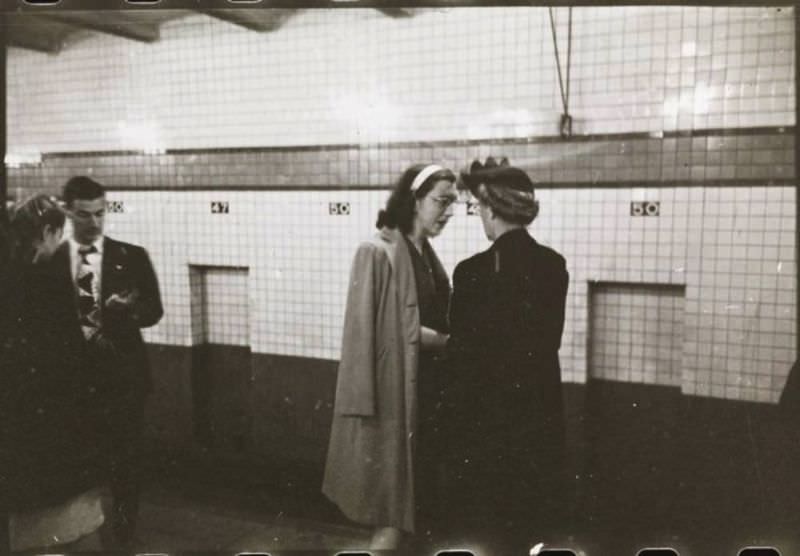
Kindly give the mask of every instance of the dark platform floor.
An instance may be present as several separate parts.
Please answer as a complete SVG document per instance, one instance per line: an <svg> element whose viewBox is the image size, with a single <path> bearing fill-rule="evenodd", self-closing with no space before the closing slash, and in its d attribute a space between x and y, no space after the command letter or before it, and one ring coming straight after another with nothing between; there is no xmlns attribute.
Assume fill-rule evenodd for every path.
<svg viewBox="0 0 800 556"><path fill-rule="evenodd" d="M783 555L800 554L800 419L792 423L773 406L683 396L677 389L607 382L594 382L586 386L567 386L569 471L572 482L567 492L561 494L569 508L568 522L554 544L589 556L634 555L644 547L673 546L682 556L735 555L745 546L776 546ZM262 550L270 552L318 550L317 554L335 554L338 550L365 548L370 531L348 522L319 494L320 466L291 464L276 457L274 466L253 465L240 461L221 462L211 457L184 458L159 458L150 471L137 548L141 551L218 551L225 553ZM94 549L86 543L81 549Z"/></svg>

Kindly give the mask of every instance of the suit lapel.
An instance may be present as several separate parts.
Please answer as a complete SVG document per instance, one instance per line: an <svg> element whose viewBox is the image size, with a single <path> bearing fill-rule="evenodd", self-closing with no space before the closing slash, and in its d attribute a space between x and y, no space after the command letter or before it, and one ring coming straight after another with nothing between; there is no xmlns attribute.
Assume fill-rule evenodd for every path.
<svg viewBox="0 0 800 556"><path fill-rule="evenodd" d="M113 282L114 274L112 271L119 257L118 248L118 244L113 240L104 236L103 243L103 250L101 264L100 302L101 316L104 312L105 306L105 302L110 292L115 291Z"/></svg>

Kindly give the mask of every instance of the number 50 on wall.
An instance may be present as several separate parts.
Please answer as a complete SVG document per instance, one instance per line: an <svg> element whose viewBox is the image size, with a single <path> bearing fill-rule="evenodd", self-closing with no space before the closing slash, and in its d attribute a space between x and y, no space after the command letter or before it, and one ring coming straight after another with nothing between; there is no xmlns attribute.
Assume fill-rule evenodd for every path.
<svg viewBox="0 0 800 556"><path fill-rule="evenodd" d="M635 201L630 203L630 216L659 216L660 212L660 203L656 201Z"/></svg>

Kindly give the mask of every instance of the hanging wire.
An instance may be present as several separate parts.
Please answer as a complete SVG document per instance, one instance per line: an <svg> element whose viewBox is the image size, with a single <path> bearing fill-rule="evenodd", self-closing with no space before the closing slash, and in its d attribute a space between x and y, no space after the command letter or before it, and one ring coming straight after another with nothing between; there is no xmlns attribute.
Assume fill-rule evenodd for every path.
<svg viewBox="0 0 800 556"><path fill-rule="evenodd" d="M548 8L551 26L552 35L556 60L557 70L562 102L566 109L566 100L563 81L562 77L560 60L558 46L556 38L556 32L552 7Z"/></svg>
<svg viewBox="0 0 800 556"><path fill-rule="evenodd" d="M570 78L571 56L572 13L572 7L569 7L568 14L568 26L566 70L566 87L563 79L560 60L556 31L553 12L553 7L548 8L557 67L562 103L564 111L561 117L560 128L560 132L563 137L571 136L572 130L572 118L569 112L569 96Z"/></svg>
<svg viewBox="0 0 800 556"><path fill-rule="evenodd" d="M569 114L570 85L571 81L570 77L571 63L571 46L572 24L572 7L570 6L568 10L568 44L567 49L566 72L566 92L564 105L566 114Z"/></svg>

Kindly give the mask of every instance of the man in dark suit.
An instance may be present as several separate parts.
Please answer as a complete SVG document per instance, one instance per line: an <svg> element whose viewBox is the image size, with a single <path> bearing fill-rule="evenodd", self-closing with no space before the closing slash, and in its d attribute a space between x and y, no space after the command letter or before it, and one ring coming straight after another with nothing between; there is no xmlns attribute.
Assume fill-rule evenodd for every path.
<svg viewBox="0 0 800 556"><path fill-rule="evenodd" d="M538 213L533 184L525 172L509 165L505 158L500 164L489 158L484 166L476 161L461 178L478 201L480 217L491 248L459 263L454 272L450 316L451 336L448 347L452 374L444 402L445 431L452 444L453 507L466 510L472 532L486 526L486 542L506 541L502 547L524 555L534 542L552 539L551 523L560 519L560 506L568 501L559 490L559 478L563 463L564 421L558 352L563 330L568 277L564 258L557 252L536 242L526 229Z"/></svg>
<svg viewBox="0 0 800 556"><path fill-rule="evenodd" d="M53 260L59 270L69 274L75 287L75 306L89 350L96 385L91 392L91 403L97 410L96 425L109 450L111 492L113 501L110 522L115 540L124 546L132 541L138 510L139 486L139 465L137 461L141 450L145 399L152 387L148 358L140 329L155 325L163 314L157 278L146 251L142 247L114 240L103 235L106 202L104 187L88 177L80 176L69 179L64 188L63 197L72 226L72 236L60 246Z"/></svg>

